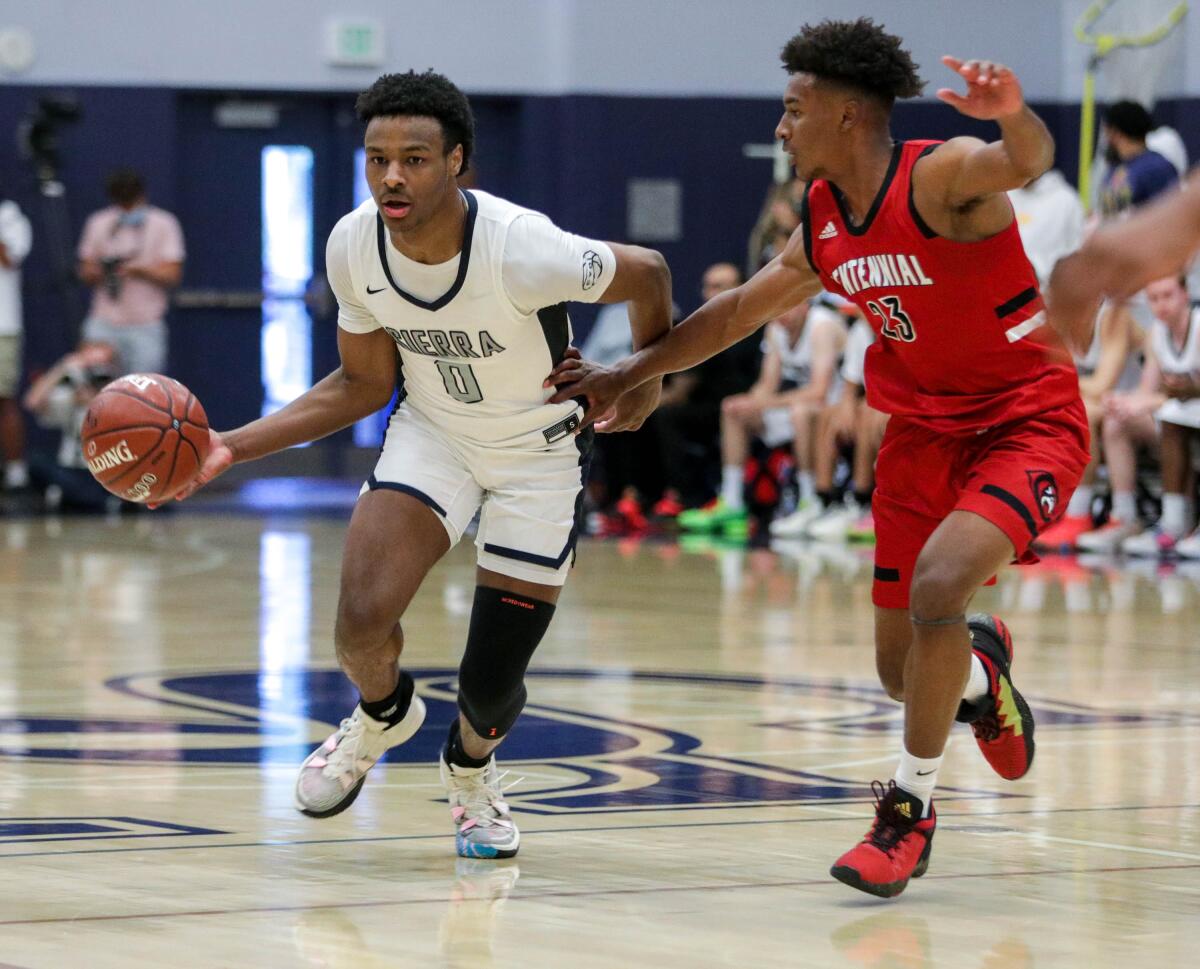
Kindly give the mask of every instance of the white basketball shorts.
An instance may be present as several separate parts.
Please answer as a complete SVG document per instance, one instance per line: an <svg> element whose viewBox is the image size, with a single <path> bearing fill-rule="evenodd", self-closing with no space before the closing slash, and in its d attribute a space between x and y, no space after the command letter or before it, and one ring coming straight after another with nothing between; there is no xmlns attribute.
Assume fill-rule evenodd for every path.
<svg viewBox="0 0 1200 969"><path fill-rule="evenodd" d="M576 542L581 526L583 494L591 457L591 431L577 436L567 433L549 443L534 441L523 447L483 446L450 435L403 401L390 419L378 463L362 491L388 489L405 493L423 502L440 517L453 547L460 539L478 510L481 519L476 537L479 566L518 579L546 585L562 585L573 562Z"/></svg>

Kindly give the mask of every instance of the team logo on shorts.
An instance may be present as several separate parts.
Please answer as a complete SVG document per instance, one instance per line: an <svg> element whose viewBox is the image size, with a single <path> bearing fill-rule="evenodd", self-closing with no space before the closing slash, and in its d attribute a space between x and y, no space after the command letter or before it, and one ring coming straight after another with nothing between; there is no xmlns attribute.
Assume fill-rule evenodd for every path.
<svg viewBox="0 0 1200 969"><path fill-rule="evenodd" d="M583 254L582 269L582 290L587 291L595 286L603 272L603 264L601 258L597 252L589 249Z"/></svg>
<svg viewBox="0 0 1200 969"><path fill-rule="evenodd" d="M1027 471L1032 491L1043 522L1050 523L1058 504L1059 494L1059 488L1052 474L1046 471Z"/></svg>

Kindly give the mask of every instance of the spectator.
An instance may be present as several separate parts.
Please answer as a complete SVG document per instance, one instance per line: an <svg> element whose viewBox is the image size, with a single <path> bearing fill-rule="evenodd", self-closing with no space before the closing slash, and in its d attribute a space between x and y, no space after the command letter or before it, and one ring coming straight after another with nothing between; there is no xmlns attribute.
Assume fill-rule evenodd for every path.
<svg viewBox="0 0 1200 969"><path fill-rule="evenodd" d="M1200 425L1200 307L1191 305L1184 277L1170 277L1153 282L1145 289L1155 320L1150 333L1143 376L1135 392L1112 394L1106 399L1102 431L1113 494L1112 518L1106 526L1080 536L1076 545L1086 551L1111 552L1119 549L1133 555L1154 555L1171 551L1200 557L1200 535L1184 539L1194 523L1191 504L1190 443ZM1157 528L1146 532L1139 523L1136 502L1136 462L1138 447L1151 447L1160 446L1163 491L1162 512Z"/></svg>
<svg viewBox="0 0 1200 969"><path fill-rule="evenodd" d="M1009 192L1024 249L1041 284L1045 285L1056 262L1079 248L1082 241L1085 219L1084 208L1077 194L1058 170L1050 170L1023 188Z"/></svg>
<svg viewBox="0 0 1200 969"><path fill-rule="evenodd" d="M43 494L47 508L80 511L102 511L120 506L119 500L104 490L88 470L80 439L80 433L87 408L99 389L118 375L115 349L109 344L91 343L63 357L32 384L24 398L25 407L34 414L42 425L60 430L63 436L56 457L35 453L30 460L31 483Z"/></svg>
<svg viewBox="0 0 1200 969"><path fill-rule="evenodd" d="M22 312L20 266L30 250L32 239L30 223L15 202L3 199L0 203L0 455L4 462L4 490L20 490L28 486L28 473L25 458L25 426L17 400L21 377L23 319Z"/></svg>
<svg viewBox="0 0 1200 969"><path fill-rule="evenodd" d="M721 402L728 396L745 392L755 381L761 357L761 337L755 333L692 369L669 377L664 386L658 410L654 414L665 479L664 503L655 510L658 514L679 513L680 507L696 507L712 499L720 465L718 446ZM736 265L722 262L709 266L702 277L701 300L705 302L741 284L742 274Z"/></svg>
<svg viewBox="0 0 1200 969"><path fill-rule="evenodd" d="M826 506L825 511L808 526L805 533L810 537L825 540L851 539L861 541L873 541L874 527L871 512L871 495L874 488L874 465L887 423L887 416L866 404L864 374L866 353L874 341L874 334L869 324L859 318L851 327L840 372L841 388L838 400L824 412L816 468L817 489ZM846 447L852 448L851 491L843 502L835 501L834 478L838 455Z"/></svg>
<svg viewBox="0 0 1200 969"><path fill-rule="evenodd" d="M714 507L683 512L679 517L680 527L690 531L722 531L730 537L743 537L749 529L743 492L745 465L753 438L760 438L769 449L792 442L800 504L796 513L817 507L813 474L813 427L818 410L827 402L837 383L837 364L845 342L845 330L840 313L806 301L767 325L762 345L763 356L759 377L749 392L726 397L721 404L720 438L722 466L720 495Z"/></svg>
<svg viewBox="0 0 1200 969"><path fill-rule="evenodd" d="M165 320L169 291L180 283L185 255L183 236L175 215L148 204L142 175L123 168L112 173L107 180L107 193L113 205L92 214L87 220L78 250L80 279L94 289L91 307L83 329L83 342L103 342L114 346L122 372L162 372L166 369L167 333Z"/></svg>
<svg viewBox="0 0 1200 969"><path fill-rule="evenodd" d="M1107 144L1106 157L1110 169L1102 185L1100 196L1100 211L1103 218L1111 218L1130 208L1140 206L1176 183L1179 177L1174 165L1160 154L1148 148L1146 139L1155 126L1148 111L1142 105L1132 101L1118 101L1105 112L1103 130Z"/></svg>
<svg viewBox="0 0 1200 969"><path fill-rule="evenodd" d="M801 205L805 185L797 179L771 185L758 218L749 238L747 268L750 274L756 272L782 250L791 234L799 224Z"/></svg>

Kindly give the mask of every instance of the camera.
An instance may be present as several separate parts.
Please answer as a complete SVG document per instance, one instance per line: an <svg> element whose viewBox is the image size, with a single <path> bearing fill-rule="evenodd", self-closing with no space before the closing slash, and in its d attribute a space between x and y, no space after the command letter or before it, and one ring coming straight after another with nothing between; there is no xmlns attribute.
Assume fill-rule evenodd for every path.
<svg viewBox="0 0 1200 969"><path fill-rule="evenodd" d="M109 298L115 301L120 297L123 281L122 277L118 273L119 266L127 260L121 257L109 257L100 260L101 269L103 274L103 286Z"/></svg>

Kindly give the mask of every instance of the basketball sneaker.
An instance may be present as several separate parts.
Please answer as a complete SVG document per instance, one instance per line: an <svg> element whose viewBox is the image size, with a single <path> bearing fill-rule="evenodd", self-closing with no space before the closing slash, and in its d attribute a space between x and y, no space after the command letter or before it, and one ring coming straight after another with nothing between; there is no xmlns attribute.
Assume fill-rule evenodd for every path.
<svg viewBox="0 0 1200 969"><path fill-rule="evenodd" d="M824 513L825 508L821 501L813 499L800 502L796 510L789 514L776 519L770 523L769 530L771 535L778 538L794 538L807 536L809 527Z"/></svg>
<svg viewBox="0 0 1200 969"><path fill-rule="evenodd" d="M1120 549L1125 555L1142 558L1156 558L1169 556L1176 551L1179 537L1172 535L1159 527L1155 526L1125 539L1121 542Z"/></svg>
<svg viewBox="0 0 1200 969"><path fill-rule="evenodd" d="M902 892L911 878L920 877L927 871L936 823L936 812L931 808L929 817L921 818L924 806L919 798L897 787L893 779L885 786L879 781L872 781L871 788L876 798L876 818L863 840L839 858L830 869L830 874L836 879L856 889L879 897L890 898Z"/></svg>
<svg viewBox="0 0 1200 969"><path fill-rule="evenodd" d="M1094 530L1094 525L1090 514L1082 515L1067 515L1041 533L1033 542L1033 546L1039 550L1056 551L1070 551L1074 549L1078 540L1081 536Z"/></svg>
<svg viewBox="0 0 1200 969"><path fill-rule="evenodd" d="M862 510L855 502L851 501L844 504L831 505L823 514L810 524L807 531L808 536L816 540L833 541L844 541L847 537L848 530L862 515Z"/></svg>
<svg viewBox="0 0 1200 969"><path fill-rule="evenodd" d="M1175 546L1175 552L1179 557L1187 559L1200 559L1200 529L1197 529L1188 536L1179 540Z"/></svg>
<svg viewBox="0 0 1200 969"><path fill-rule="evenodd" d="M1006 625L997 617L984 614L974 614L967 619L974 654L980 657L989 679L988 693L975 702L962 701L956 719L970 724L978 746L991 767L1003 778L1014 781L1025 775L1031 767L1035 751L1034 734L1035 722L1027 703L1012 683L1010 669L1013 656L1012 637Z"/></svg>
<svg viewBox="0 0 1200 969"><path fill-rule="evenodd" d="M513 857L518 853L520 838L518 829L510 815L509 807L504 800L501 782L505 775L498 771L494 755L483 768L470 768L449 764L444 748L440 758L441 778L447 792L456 834L456 850L459 857L489 859Z"/></svg>
<svg viewBox="0 0 1200 969"><path fill-rule="evenodd" d="M863 516L849 526L847 530L848 541L873 544L875 540L875 526L873 512L868 509Z"/></svg>
<svg viewBox="0 0 1200 969"><path fill-rule="evenodd" d="M1136 522L1126 523L1112 517L1107 524L1095 530L1082 533L1076 538L1075 547L1081 551L1112 554L1116 553L1124 540L1142 531L1142 527Z"/></svg>
<svg viewBox="0 0 1200 969"><path fill-rule="evenodd" d="M744 507L734 508L723 500L719 498L707 507L686 510L681 512L676 519L680 528L686 531L705 532L715 532L723 530L728 523L734 521L746 521L749 515Z"/></svg>
<svg viewBox="0 0 1200 969"><path fill-rule="evenodd" d="M305 815L316 818L330 817L343 811L353 803L361 790L367 772L387 750L408 741L423 724L426 714L425 704L414 692L408 711L402 720L393 725L374 719L357 706L351 716L342 720L337 730L302 763L294 793L296 807Z"/></svg>

